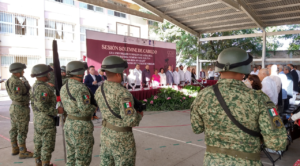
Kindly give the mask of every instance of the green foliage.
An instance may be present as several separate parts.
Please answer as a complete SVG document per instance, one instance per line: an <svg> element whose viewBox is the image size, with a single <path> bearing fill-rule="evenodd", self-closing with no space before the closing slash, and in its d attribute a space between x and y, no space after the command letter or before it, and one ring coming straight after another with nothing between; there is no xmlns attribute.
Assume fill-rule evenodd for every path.
<svg viewBox="0 0 300 166"><path fill-rule="evenodd" d="M200 92L201 88L200 86L186 85L188 86L183 87L183 89L186 89L188 94L191 94L196 92Z"/></svg>
<svg viewBox="0 0 300 166"><path fill-rule="evenodd" d="M158 27L151 27L151 31L158 35L160 40L168 42L176 43L176 48L178 55L182 56L181 60L186 62L188 66L189 65L195 62L198 55L199 59L215 60L221 51L227 48L234 47L238 47L242 49L246 50L260 57L261 57L262 53L262 38L260 37L245 38L225 40L213 41L199 43L196 36L192 35L173 24L167 21L162 22L164 23L158 23ZM247 34L257 33L261 31L258 29L243 29L245 30L240 30L224 32L220 32L212 33L202 34L201 38L214 37L227 36ZM276 51L278 47L283 45L278 41L278 37L268 37L267 42L267 51ZM271 31L274 29L270 28L268 29ZM269 54L266 55L269 56Z"/></svg>
<svg viewBox="0 0 300 166"><path fill-rule="evenodd" d="M292 39L292 43L290 45L288 49L289 51L290 54L291 52L294 56L297 50L298 52L300 49L300 34L288 34L290 35L285 35L281 38L290 39ZM287 26L288 28L288 30L300 30L300 24L296 24L298 25L291 25Z"/></svg>
<svg viewBox="0 0 300 166"><path fill-rule="evenodd" d="M175 90L171 88L162 88L164 89L160 89L160 91L156 96L152 96L145 101L143 100L140 102L146 103L147 108L146 111L160 111L165 110L170 111L179 110L190 109L190 107L195 98L195 97L188 96L183 94L182 92Z"/></svg>

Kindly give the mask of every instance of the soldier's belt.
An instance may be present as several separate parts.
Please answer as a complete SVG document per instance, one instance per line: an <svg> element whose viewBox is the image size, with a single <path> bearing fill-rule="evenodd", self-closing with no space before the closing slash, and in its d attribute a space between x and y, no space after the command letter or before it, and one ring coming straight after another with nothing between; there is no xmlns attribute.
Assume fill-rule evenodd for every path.
<svg viewBox="0 0 300 166"><path fill-rule="evenodd" d="M15 105L28 106L29 106L29 102L24 102L12 101L12 104Z"/></svg>
<svg viewBox="0 0 300 166"><path fill-rule="evenodd" d="M111 124L105 120L102 121L102 126L115 131L118 132L132 132L132 127L121 127L115 126Z"/></svg>
<svg viewBox="0 0 300 166"><path fill-rule="evenodd" d="M69 116L68 114L67 119L78 120L87 121L91 121L91 116L81 117L77 117L70 115Z"/></svg>
<svg viewBox="0 0 300 166"><path fill-rule="evenodd" d="M242 152L237 150L229 149L219 148L217 147L207 146L206 152L215 153L219 153L229 155L234 157L243 159L248 160L254 160L259 161L260 159L260 152L256 153L252 153Z"/></svg>

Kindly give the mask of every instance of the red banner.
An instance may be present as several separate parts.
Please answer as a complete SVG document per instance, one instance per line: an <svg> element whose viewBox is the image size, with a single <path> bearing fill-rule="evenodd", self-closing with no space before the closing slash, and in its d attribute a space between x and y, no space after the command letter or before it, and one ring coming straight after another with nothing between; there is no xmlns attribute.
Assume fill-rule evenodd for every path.
<svg viewBox="0 0 300 166"><path fill-rule="evenodd" d="M126 71L127 75L129 69L134 69L136 64L140 64L141 70L144 70L146 65L149 65L151 74L153 74L155 69L165 68L165 72L170 64L174 68L176 65L176 44L171 43L167 43L151 40L137 38L104 33L101 32L87 31L87 61L89 66L92 65L97 69L101 68L101 64L104 58L110 55L115 55L127 60L128 64L128 68Z"/></svg>

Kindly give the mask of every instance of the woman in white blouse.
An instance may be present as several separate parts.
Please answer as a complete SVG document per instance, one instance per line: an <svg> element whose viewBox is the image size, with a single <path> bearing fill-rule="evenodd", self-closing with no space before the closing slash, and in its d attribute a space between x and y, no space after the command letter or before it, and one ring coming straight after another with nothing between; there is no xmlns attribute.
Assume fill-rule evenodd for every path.
<svg viewBox="0 0 300 166"><path fill-rule="evenodd" d="M164 72L164 69L162 68L160 68L160 73L159 74L160 78L160 82L161 86L165 86L166 84L166 76Z"/></svg>

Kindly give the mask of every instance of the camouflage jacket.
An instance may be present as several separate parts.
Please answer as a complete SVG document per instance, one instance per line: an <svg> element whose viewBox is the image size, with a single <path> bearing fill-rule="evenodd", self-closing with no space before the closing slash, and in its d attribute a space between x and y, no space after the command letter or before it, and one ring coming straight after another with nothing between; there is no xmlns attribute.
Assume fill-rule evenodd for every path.
<svg viewBox="0 0 300 166"><path fill-rule="evenodd" d="M55 86L55 78L54 71L50 71L52 72L49 72L50 76L50 78L48 82L54 84Z"/></svg>
<svg viewBox="0 0 300 166"><path fill-rule="evenodd" d="M227 105L235 119L250 130L260 131L263 136L264 142L267 147L274 150L284 150L286 146L286 137L287 137L285 128L279 116L274 116L270 115L269 110L276 107L270 100L268 96L261 91L257 91L249 88L241 81L230 79L220 79L218 83L220 91ZM244 152L252 153L256 153L260 152L260 139L257 137L253 137L239 129L229 118L219 103L211 86L200 91L198 95L191 106L191 123L193 131L197 134L205 132L205 141L206 145L227 149L231 149Z"/></svg>
<svg viewBox="0 0 300 166"><path fill-rule="evenodd" d="M49 116L56 116L58 112L56 108L56 96L50 86L45 82L40 81L36 80L36 81L32 88L31 95L31 104L34 114L34 124L36 129L37 127L42 130L55 127L54 124L54 120Z"/></svg>
<svg viewBox="0 0 300 166"><path fill-rule="evenodd" d="M66 81L67 83L68 78L66 76L62 76L62 85L65 85Z"/></svg>
<svg viewBox="0 0 300 166"><path fill-rule="evenodd" d="M7 92L11 100L14 101L20 102L29 103L30 99L30 92L29 94L30 87L26 87L24 83L23 83L21 79L16 76L12 75L7 81L5 84Z"/></svg>
<svg viewBox="0 0 300 166"><path fill-rule="evenodd" d="M95 94L95 99L101 111L103 119L106 119L110 124L121 127L131 127L138 126L140 121L141 121L142 117L134 108L133 105L134 105L134 101L131 93L126 89L119 83L116 83L112 82L105 80L107 81L104 81L103 89L108 103L110 107L116 114L120 115L122 119L120 119L114 116L109 110L106 104L102 94L101 91L101 87L100 85Z"/></svg>
<svg viewBox="0 0 300 166"><path fill-rule="evenodd" d="M62 103L63 103L64 109L68 115L71 115L77 117L92 117L93 114L96 109L96 106L92 105L90 99L91 95L88 89L83 83L73 79L68 79L68 86L70 94L74 97L76 101L72 100L71 99L67 92L66 84L61 88L60 95ZM74 120L67 119L66 123L64 127L65 130L76 130L79 132L93 132L94 128L93 123L90 121Z"/></svg>

